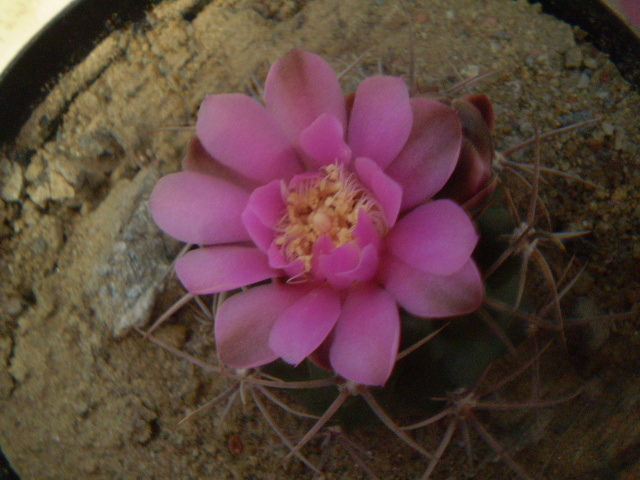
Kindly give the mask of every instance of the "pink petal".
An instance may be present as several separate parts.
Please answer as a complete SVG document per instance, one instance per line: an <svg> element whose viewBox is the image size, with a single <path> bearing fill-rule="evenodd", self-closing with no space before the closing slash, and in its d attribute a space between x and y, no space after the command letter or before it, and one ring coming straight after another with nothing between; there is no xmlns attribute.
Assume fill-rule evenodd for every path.
<svg viewBox="0 0 640 480"><path fill-rule="evenodd" d="M207 152L219 161L247 178L263 183L282 178L288 180L296 173L301 171L301 167L291 145L279 128L274 118L258 102L247 96L240 94L221 94L208 96L201 105L196 126L198 137Z"/></svg>
<svg viewBox="0 0 640 480"><path fill-rule="evenodd" d="M175 267L177 276L189 292L196 295L208 294L226 291L252 284L269 278L278 277L278 272L269 266L266 255L257 248L237 246L216 246L195 249L188 252L177 260Z"/></svg>
<svg viewBox="0 0 640 480"><path fill-rule="evenodd" d="M178 172L161 178L156 185L150 197L149 203L153 219L161 229L178 240L189 243L209 245L214 244L245 241L250 238L240 219L240 215L248 202L249 196L248 192L223 180L200 173L186 172Z"/></svg>
<svg viewBox="0 0 640 480"><path fill-rule="evenodd" d="M193 136L189 141L187 151L182 161L182 170L187 171L204 174L224 180L232 184L237 185L248 190L252 190L257 186L256 182L247 179L228 167L222 164L209 155L202 145L197 136Z"/></svg>
<svg viewBox="0 0 640 480"><path fill-rule="evenodd" d="M300 260L288 260L282 252L281 246L273 242L269 248L268 253L267 251L269 264L272 268L283 270L287 277L291 278L301 276L304 272L304 262Z"/></svg>
<svg viewBox="0 0 640 480"><path fill-rule="evenodd" d="M390 228L395 224L400 208L402 200L403 190L401 186L384 173L380 167L370 159L361 157L356 159L355 164L355 168L359 178L363 184L375 197L382 207L387 221L387 227Z"/></svg>
<svg viewBox="0 0 640 480"><path fill-rule="evenodd" d="M365 385L384 385L393 370L398 349L400 334L400 324L398 308L394 299L383 289L371 283L361 285L358 289L349 290L343 305L341 314L335 327L333 340L330 350L330 357L332 368L346 379Z"/></svg>
<svg viewBox="0 0 640 480"><path fill-rule="evenodd" d="M270 247L274 239L274 230L264 225L263 221L252 211L245 209L241 215L242 223L248 232L255 245L261 250L266 253Z"/></svg>
<svg viewBox="0 0 640 480"><path fill-rule="evenodd" d="M348 133L348 143L352 150L353 157L366 157L372 159L384 170L399 153L410 134L412 121L412 115L407 88L402 79L398 77L382 76L375 76L368 78L361 82L356 92L353 107L350 115Z"/></svg>
<svg viewBox="0 0 640 480"><path fill-rule="evenodd" d="M235 295L226 300L218 310L215 321L215 334L217 351L223 363L236 368L252 368L269 363L277 359L278 355L273 352L268 344L269 334L274 323L281 313L301 298L307 292L303 288L277 284L271 284L255 287Z"/></svg>
<svg viewBox="0 0 640 480"><path fill-rule="evenodd" d="M380 250L381 240L380 233L374 224L368 212L362 207L358 212L358 221L353 231L353 234L359 247L363 249L368 245L372 245L376 250Z"/></svg>
<svg viewBox="0 0 640 480"><path fill-rule="evenodd" d="M311 125L301 132L299 139L300 146L303 150L314 161L307 161L307 166L311 169L316 169L322 166L337 162L347 165L351 158L351 150L344 140L344 127L334 115L330 114L321 114Z"/></svg>
<svg viewBox="0 0 640 480"><path fill-rule="evenodd" d="M403 262L392 257L388 257L381 265L378 278L382 281L386 288L403 308L414 315L430 318L438 318L462 315L472 312L481 306L484 295L484 289L480 274L473 260L469 259L458 271L446 276L436 275L415 269Z"/></svg>
<svg viewBox="0 0 640 480"><path fill-rule="evenodd" d="M387 174L401 185L403 189L402 211L409 209L428 200L443 187L453 172L457 162L462 140L461 125L455 110L437 101L424 98L414 98L410 100L413 113L413 123L410 136L399 155L386 170Z"/></svg>
<svg viewBox="0 0 640 480"><path fill-rule="evenodd" d="M272 351L288 362L297 365L315 350L325 339L332 329L340 313L340 296L332 287L324 286L313 290L287 309L277 318L270 333L269 344Z"/></svg>
<svg viewBox="0 0 640 480"><path fill-rule="evenodd" d="M355 281L367 281L372 279L376 272L378 265L378 253L376 248L372 245L367 245L362 251L355 243L351 242L343 245L324 255L319 255L318 261L319 269L330 284L339 289L344 289L350 287Z"/></svg>
<svg viewBox="0 0 640 480"><path fill-rule="evenodd" d="M285 212L286 206L282 199L281 190L281 181L275 180L268 184L255 189L251 194L246 207L241 216L242 223L255 243L262 251L267 252L274 238L274 229Z"/></svg>
<svg viewBox="0 0 640 480"><path fill-rule="evenodd" d="M332 114L344 128L346 124L346 109L343 96L336 75L326 61L317 55L300 49L293 49L283 57L276 61L270 69L266 79L264 91L264 99L267 108L276 119L291 143L296 144L301 132L311 125L319 116L325 113Z"/></svg>
<svg viewBox="0 0 640 480"><path fill-rule="evenodd" d="M472 222L468 215L461 207L451 200L436 200L420 206L403 217L386 236L387 246L396 257L419 270L437 275L448 275L457 271L467 262L475 247L478 237Z"/></svg>
<svg viewBox="0 0 640 480"><path fill-rule="evenodd" d="M300 184L317 179L321 176L320 173L314 170L315 171L310 171L295 175L293 177L288 184L288 190L290 191L296 189Z"/></svg>
<svg viewBox="0 0 640 480"><path fill-rule="evenodd" d="M334 242L326 235L322 235L317 238L312 247L311 268L311 273L315 281L320 281L326 279L323 269L320 263L320 258L330 254L336 249Z"/></svg>

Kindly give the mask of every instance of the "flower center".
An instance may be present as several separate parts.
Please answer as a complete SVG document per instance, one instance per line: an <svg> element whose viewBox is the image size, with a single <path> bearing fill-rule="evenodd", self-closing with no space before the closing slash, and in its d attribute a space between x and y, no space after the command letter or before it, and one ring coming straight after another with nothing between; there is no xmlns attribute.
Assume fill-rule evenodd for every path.
<svg viewBox="0 0 640 480"><path fill-rule="evenodd" d="M363 208L368 215L379 234L383 235L387 228L386 221L381 207L376 199L358 180L352 173L346 172L342 166L333 164L322 168L317 176L302 180L291 189L284 187L284 196L286 196L286 210L276 228L280 235L275 241L289 261L301 260L304 265L304 273L310 272L312 267L313 246L321 236L329 237L335 248L355 240L354 231L357 225L359 211Z"/></svg>

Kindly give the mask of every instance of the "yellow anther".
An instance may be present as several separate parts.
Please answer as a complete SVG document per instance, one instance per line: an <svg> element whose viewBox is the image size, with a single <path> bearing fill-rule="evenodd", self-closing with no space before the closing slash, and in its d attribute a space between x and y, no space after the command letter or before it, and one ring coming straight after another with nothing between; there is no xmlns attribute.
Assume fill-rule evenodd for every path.
<svg viewBox="0 0 640 480"><path fill-rule="evenodd" d="M299 260L303 262L305 274L311 270L314 243L320 236L327 236L336 247L354 241L353 232L357 224L359 210L364 208L382 235L387 228L382 210L375 198L367 191L353 175L345 171L341 165L327 165L319 171L318 176L301 182L290 191L283 184L282 191L286 198L287 207L275 230L282 233L276 240L276 245L282 246L282 252L289 261Z"/></svg>

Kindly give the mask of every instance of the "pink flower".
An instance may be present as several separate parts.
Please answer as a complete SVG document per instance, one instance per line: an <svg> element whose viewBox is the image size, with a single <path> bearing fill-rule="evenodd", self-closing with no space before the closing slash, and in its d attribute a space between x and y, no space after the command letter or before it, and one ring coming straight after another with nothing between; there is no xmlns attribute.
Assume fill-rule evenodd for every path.
<svg viewBox="0 0 640 480"><path fill-rule="evenodd" d="M471 255L478 239L472 221L459 205L448 199L430 200L444 186L456 166L462 142L461 125L455 110L432 99L410 98L404 82L398 77L376 76L363 80L352 99L345 101L336 76L328 64L315 54L295 49L276 62L267 75L264 94L265 106L243 94L219 94L205 98L196 124L197 138L191 141L182 171L161 178L150 198L152 215L162 230L182 241L201 245L177 260L176 273L183 284L192 294L211 294L271 280L229 297L217 312L214 332L221 361L235 368L252 368L281 358L295 365L310 357L360 385L383 385L393 371L400 338L399 305L415 316L436 318L460 315L476 310L483 298L483 284Z"/></svg>

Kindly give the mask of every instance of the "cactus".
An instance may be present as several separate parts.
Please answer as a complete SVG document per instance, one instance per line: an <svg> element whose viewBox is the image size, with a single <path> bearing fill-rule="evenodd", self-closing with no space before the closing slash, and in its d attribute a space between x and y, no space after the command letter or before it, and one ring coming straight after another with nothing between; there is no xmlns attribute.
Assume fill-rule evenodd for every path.
<svg viewBox="0 0 640 480"><path fill-rule="evenodd" d="M533 166L515 163L508 158L518 147L496 154L493 140L494 114L490 98L476 93L452 99L409 98L406 87L399 78L380 76L365 80L356 93L343 98L334 75L320 57L296 49L274 64L265 83L265 107L242 95L219 95L206 98L181 172L161 179L150 200L155 221L170 235L201 247L184 251L175 268L188 293L144 334L150 339L190 361L236 382L213 402L236 398L239 392L248 391L269 424L293 455L317 473L321 469L302 454L303 447L332 423L350 427L377 419L429 461L422 479L430 477L456 430L473 427L521 479L531 479L473 413L476 409L500 407L482 399L536 363L545 349L538 351L524 366L485 391L478 387L490 365L544 328L556 332L565 342L561 299L574 282L556 278L541 248L545 243L562 247L562 241L586 232L550 233L538 225L546 210L539 196L541 173L558 173L541 166L539 146L544 135L535 135ZM151 332L175 311L196 297L214 294L210 316L214 320L220 364L209 364L162 344ZM294 444L269 413L264 398L295 416L314 419L315 424ZM441 419L450 419L440 445L432 453L405 431L429 426ZM530 191L524 217L504 176L519 169L532 179L516 174ZM544 406L573 398L573 394L554 400L535 399L525 404L508 404L501 408ZM530 263L538 269L542 282L529 282ZM292 393L285 400L276 392L283 389ZM426 420L401 426L414 417Z"/></svg>

